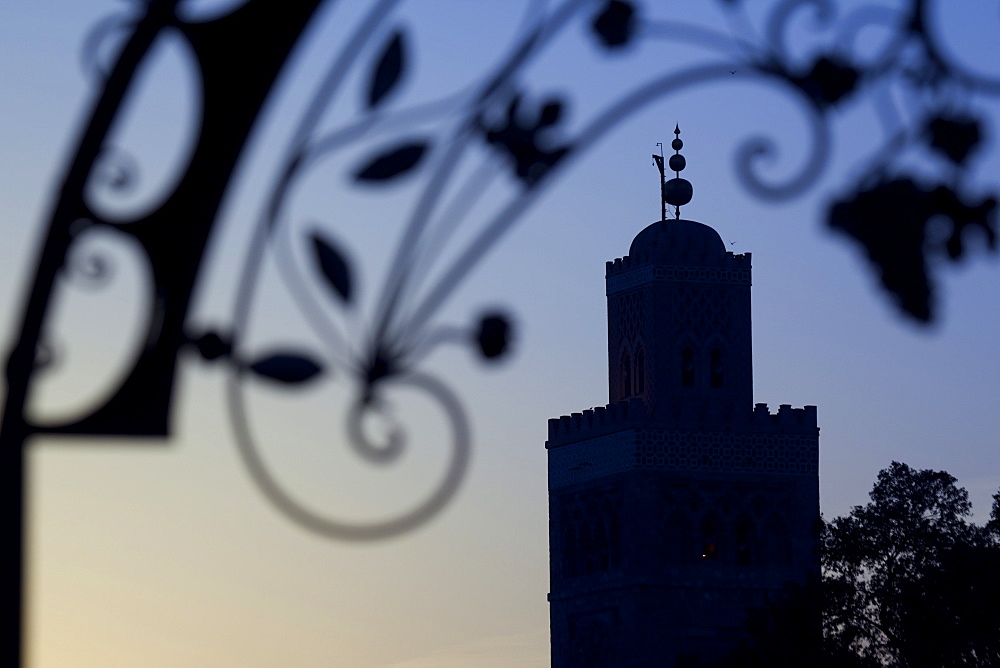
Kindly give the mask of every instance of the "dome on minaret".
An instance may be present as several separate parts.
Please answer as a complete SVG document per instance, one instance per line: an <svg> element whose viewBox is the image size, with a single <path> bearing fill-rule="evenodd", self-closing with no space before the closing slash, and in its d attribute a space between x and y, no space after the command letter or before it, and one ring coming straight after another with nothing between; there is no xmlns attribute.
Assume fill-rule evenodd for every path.
<svg viewBox="0 0 1000 668"><path fill-rule="evenodd" d="M679 219L655 222L644 229L634 238L629 251L629 257L641 265L658 265L711 267L720 266L725 263L727 254L725 244L717 232L709 226L690 220Z"/></svg>
<svg viewBox="0 0 1000 668"><path fill-rule="evenodd" d="M652 156L661 176L661 221L649 225L634 238L628 255L634 266L657 265L692 267L721 267L727 260L726 247L718 233L712 228L697 222L680 218L680 207L690 202L693 192L691 183L680 177L680 172L686 168L686 159L679 152L685 143L680 139L679 125L674 129L675 138L670 145L675 151L667 164L662 154ZM667 204L674 208L674 220L667 220ZM675 178L666 180L666 165L675 173Z"/></svg>

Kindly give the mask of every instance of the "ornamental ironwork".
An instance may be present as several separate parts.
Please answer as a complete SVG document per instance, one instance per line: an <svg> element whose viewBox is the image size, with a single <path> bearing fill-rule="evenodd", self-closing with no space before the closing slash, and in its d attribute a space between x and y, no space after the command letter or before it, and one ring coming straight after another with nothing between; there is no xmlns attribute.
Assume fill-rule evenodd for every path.
<svg viewBox="0 0 1000 668"><path fill-rule="evenodd" d="M441 310L482 259L554 180L615 127L655 101L710 82L750 81L782 91L808 122L810 138L801 167L780 181L761 171L775 144L769 137L750 137L735 149L735 170L748 192L767 201L788 200L816 187L829 162L834 124L845 102L862 96L874 106L885 136L868 147L859 177L838 187L825 222L858 246L903 314L923 323L935 318L932 255L961 262L976 243L995 249L995 197L973 189L974 157L984 143L988 123L974 101L1000 93L1000 80L970 69L933 27L931 1L857 4L843 10L832 0L777 1L760 21L738 0L719 0L723 29L647 17L645 6L624 0L531 2L513 41L468 88L418 107L400 107L394 97L412 65L412 35L393 18L398 0L377 0L340 44L293 126L261 210L246 232L250 240L226 327L194 329L188 311L218 214L276 83L320 10L321 0L248 0L206 17L181 0L138 1L94 28L83 49L99 91L60 182L7 365L7 390L2 429L4 530L17 537L23 532L24 440L36 434L165 437L169 434L179 354L188 350L227 369L227 404L243 461L261 492L292 521L335 539L370 540L398 535L429 519L452 499L466 469L470 447L469 424L456 392L421 366L430 351L445 343L464 343L489 360L502 359L512 335L510 317L491 311L462 327L440 323ZM304 506L267 468L247 409L246 388L252 380L295 386L333 375L351 377L355 391L344 424L352 453L372 466L389 466L414 444L385 397L395 387L423 394L444 416L450 461L430 494L397 516L369 523L336 518ZM110 278L106 259L86 248L96 230L131 240L151 275L143 343L124 379L100 407L68 421L31 420L24 409L38 371L59 356L44 334L60 279L104 285ZM199 104L189 151L169 191L142 207L112 216L94 202L104 191L126 191L139 180L139 163L114 142L114 131L158 46L168 39L183 45L195 66ZM355 186L385 188L423 178L383 284L374 287L371 312L354 309L360 298L355 262L328 225L290 225L290 202L297 187L323 159L377 143L350 170ZM594 48L606 53L660 43L697 45L704 59L652 67L645 81L571 129L563 118L571 97L553 94L540 100L527 93L528 69L568 31L585 31ZM322 345L308 350L297 344L256 353L245 345L265 261L273 262L296 307ZM515 183L508 200L473 232L456 255L443 261L437 251L474 217L475 201L488 183L501 177ZM795 17L810 11L827 35L805 63L787 47ZM364 98L358 113L332 129L323 116L345 94L348 78L361 76ZM21 550L8 550L3 601L21 602ZM941 166L930 175L915 173L904 157L914 151L937 157ZM865 55L853 48L863 29L880 27L885 38ZM10 624L3 644L18 661L20 629ZM485 150L490 159L481 168L463 168L472 149ZM691 195L664 188L663 206L684 204ZM307 248L308 263L296 262L290 246ZM676 152L669 165L677 176L685 164ZM340 326L348 315L361 322L353 328ZM911 100L904 114L895 95ZM382 437L373 436L371 423L382 424Z"/></svg>

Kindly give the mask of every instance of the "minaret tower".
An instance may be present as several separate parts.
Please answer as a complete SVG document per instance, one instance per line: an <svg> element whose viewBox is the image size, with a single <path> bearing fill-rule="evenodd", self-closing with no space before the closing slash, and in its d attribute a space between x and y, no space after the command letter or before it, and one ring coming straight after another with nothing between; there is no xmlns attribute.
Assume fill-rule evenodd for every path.
<svg viewBox="0 0 1000 668"><path fill-rule="evenodd" d="M675 666L723 658L744 639L743 622L747 609L781 593L787 582L803 583L818 576L818 432L815 406L795 409L783 404L776 413L752 400L750 254L732 254L712 227L680 218L680 207L690 202L694 189L680 174L686 164L677 127L668 166L675 176L667 181L663 156L652 156L661 173L661 218L637 234L627 256L607 263L609 405L549 421L550 614L553 668L588 666Z"/></svg>

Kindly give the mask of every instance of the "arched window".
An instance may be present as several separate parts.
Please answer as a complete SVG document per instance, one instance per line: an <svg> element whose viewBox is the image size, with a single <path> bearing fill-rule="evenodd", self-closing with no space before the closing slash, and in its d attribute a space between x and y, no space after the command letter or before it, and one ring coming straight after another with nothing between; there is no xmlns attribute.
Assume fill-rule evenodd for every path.
<svg viewBox="0 0 1000 668"><path fill-rule="evenodd" d="M762 551L762 561L769 566L782 566L787 564L789 560L789 546L784 523L773 513L766 523L763 530Z"/></svg>
<svg viewBox="0 0 1000 668"><path fill-rule="evenodd" d="M694 371L694 354L691 347L685 347L682 349L681 362L681 383L683 387L693 387L695 383Z"/></svg>
<svg viewBox="0 0 1000 668"><path fill-rule="evenodd" d="M668 519L665 526L666 559L667 563L675 565L686 563L690 561L690 552L689 525L682 512L678 510L673 512Z"/></svg>
<svg viewBox="0 0 1000 668"><path fill-rule="evenodd" d="M620 365L620 398L626 398L631 396L632 379L631 372L631 360L628 352L623 352Z"/></svg>
<svg viewBox="0 0 1000 668"><path fill-rule="evenodd" d="M713 514L709 514L702 520L701 531L701 557L704 559L717 559L719 555L719 545L718 541L719 523L718 519Z"/></svg>
<svg viewBox="0 0 1000 668"><path fill-rule="evenodd" d="M645 394L645 366L644 351L641 347L636 351L635 364L635 394Z"/></svg>
<svg viewBox="0 0 1000 668"><path fill-rule="evenodd" d="M611 622L607 610L595 613L584 613L569 616L569 642L567 646L569 653L570 665L581 668L600 668L615 665L615 657L612 651L614 639L619 634L613 634Z"/></svg>
<svg viewBox="0 0 1000 668"><path fill-rule="evenodd" d="M620 500L614 492L587 492L562 498L561 502L565 506L561 512L562 564L562 576L567 578L586 575L618 568L621 562Z"/></svg>
<svg viewBox="0 0 1000 668"><path fill-rule="evenodd" d="M712 348L710 355L710 383L712 388L719 388L723 387L723 360L722 351L718 348Z"/></svg>
<svg viewBox="0 0 1000 668"><path fill-rule="evenodd" d="M595 523L594 532L594 548L595 558L593 566L595 571L605 571L609 569L610 565L610 543L608 533L608 528L605 524L603 517L599 517Z"/></svg>
<svg viewBox="0 0 1000 668"><path fill-rule="evenodd" d="M745 515L741 515L737 520L735 528L735 557L737 565L750 565L753 561L753 554L754 530L751 520Z"/></svg>
<svg viewBox="0 0 1000 668"><path fill-rule="evenodd" d="M578 546L578 539L572 523L568 516L564 516L564 525L562 531L562 571L564 577L572 577L578 574L579 557Z"/></svg>
<svg viewBox="0 0 1000 668"><path fill-rule="evenodd" d="M592 527L590 522L584 521L580 527L579 540L579 554L580 556L576 572L582 574L591 573L595 571L595 541L592 532Z"/></svg>
<svg viewBox="0 0 1000 668"><path fill-rule="evenodd" d="M609 556L609 568L614 569L619 568L621 559L620 556L620 547L621 543L620 534L620 525L619 514L616 507L612 504L608 504L604 513L604 518L607 523L607 528L609 539L609 544L608 548Z"/></svg>

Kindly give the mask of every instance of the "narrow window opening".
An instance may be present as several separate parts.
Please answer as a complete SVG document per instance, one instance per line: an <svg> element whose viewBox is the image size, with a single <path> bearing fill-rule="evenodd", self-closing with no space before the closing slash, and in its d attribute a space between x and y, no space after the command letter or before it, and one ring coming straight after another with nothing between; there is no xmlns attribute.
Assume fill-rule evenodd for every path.
<svg viewBox="0 0 1000 668"><path fill-rule="evenodd" d="M588 522L585 522L581 528L580 537L580 561L575 572L582 574L587 574L595 571L595 542L592 533L592 528Z"/></svg>
<svg viewBox="0 0 1000 668"><path fill-rule="evenodd" d="M610 567L610 543L607 528L604 522L604 518L598 518L595 528L595 557L594 571L607 571Z"/></svg>
<svg viewBox="0 0 1000 668"><path fill-rule="evenodd" d="M578 548L578 538L574 529L568 518L564 518L565 524L563 528L562 556L563 570L564 577L572 577L578 574L579 557Z"/></svg>
<svg viewBox="0 0 1000 668"><path fill-rule="evenodd" d="M702 523L702 536L701 557L704 559L718 559L718 543L717 536L718 528L716 520L711 517L706 517Z"/></svg>
<svg viewBox="0 0 1000 668"><path fill-rule="evenodd" d="M645 390L645 367L644 352L641 347L636 353L635 370L635 394L644 394Z"/></svg>
<svg viewBox="0 0 1000 668"><path fill-rule="evenodd" d="M632 381L631 378L631 361L627 352L622 355L620 367L620 392L621 398L628 398L631 394Z"/></svg>
<svg viewBox="0 0 1000 668"><path fill-rule="evenodd" d="M783 524L773 515L765 526L763 540L763 552L762 556L768 565L773 566L779 566L787 564L789 559L789 548Z"/></svg>
<svg viewBox="0 0 1000 668"><path fill-rule="evenodd" d="M609 530L610 538L609 553L610 551L610 568L617 569L620 565L620 522L615 508L609 508L608 513L610 526Z"/></svg>
<svg viewBox="0 0 1000 668"><path fill-rule="evenodd" d="M683 387L694 387L694 357L693 350L689 347L685 347L682 351L681 382Z"/></svg>
<svg viewBox="0 0 1000 668"><path fill-rule="evenodd" d="M723 387L723 369L722 352L718 347L711 350L710 363L710 377L711 387L715 388L719 388Z"/></svg>
<svg viewBox="0 0 1000 668"><path fill-rule="evenodd" d="M738 521L736 527L736 538L735 553L737 565L745 566L752 564L752 526L748 518L742 516Z"/></svg>
<svg viewBox="0 0 1000 668"><path fill-rule="evenodd" d="M562 511L562 576L567 578L583 576L618 568L621 561L621 531L619 521L620 503L608 494L590 492L563 499L563 503L573 506Z"/></svg>
<svg viewBox="0 0 1000 668"><path fill-rule="evenodd" d="M675 511L667 521L665 530L666 556L667 563L674 565L686 563L690 560L689 541L690 532L684 516L680 511Z"/></svg>

